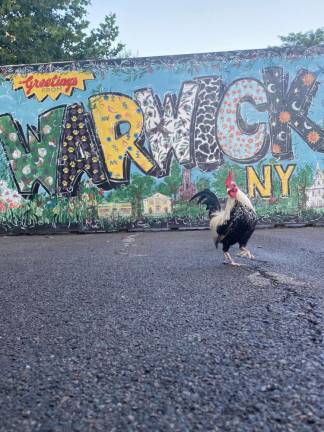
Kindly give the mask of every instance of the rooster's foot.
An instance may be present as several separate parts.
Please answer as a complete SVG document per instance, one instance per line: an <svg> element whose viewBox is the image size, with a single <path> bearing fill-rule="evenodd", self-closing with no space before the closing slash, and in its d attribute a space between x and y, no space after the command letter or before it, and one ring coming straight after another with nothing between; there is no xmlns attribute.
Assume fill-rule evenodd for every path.
<svg viewBox="0 0 324 432"><path fill-rule="evenodd" d="M233 266L241 266L241 264L234 261L228 252L225 252L224 255L225 256L225 260L224 264L229 264Z"/></svg>
<svg viewBox="0 0 324 432"><path fill-rule="evenodd" d="M246 257L252 260L256 258L255 257L247 248L243 247L241 247L240 249L241 253L240 251L237 255L241 257Z"/></svg>

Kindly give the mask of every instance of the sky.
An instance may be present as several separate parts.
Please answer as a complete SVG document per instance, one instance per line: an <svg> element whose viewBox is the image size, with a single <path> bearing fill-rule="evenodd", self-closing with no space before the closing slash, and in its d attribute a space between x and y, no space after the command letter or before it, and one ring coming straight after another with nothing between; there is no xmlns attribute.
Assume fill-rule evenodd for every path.
<svg viewBox="0 0 324 432"><path fill-rule="evenodd" d="M152 56L219 51L262 48L281 44L278 35L286 35L291 32L307 31L324 26L324 0L182 0L92 0L88 18L93 27L97 26L110 11L117 14L117 21L120 31L120 41L126 44L126 49L130 51L132 56Z"/></svg>

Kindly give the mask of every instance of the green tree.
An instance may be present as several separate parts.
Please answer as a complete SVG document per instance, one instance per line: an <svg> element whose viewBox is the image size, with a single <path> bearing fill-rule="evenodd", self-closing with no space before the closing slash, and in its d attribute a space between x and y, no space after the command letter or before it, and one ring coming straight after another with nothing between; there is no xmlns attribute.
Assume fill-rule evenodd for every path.
<svg viewBox="0 0 324 432"><path fill-rule="evenodd" d="M131 202L134 216L140 218L142 215L142 202L144 198L152 194L155 181L155 179L149 176L146 176L138 173L134 173L131 178L130 184L128 186L124 186L117 189L110 194L110 200L114 202L126 201Z"/></svg>
<svg viewBox="0 0 324 432"><path fill-rule="evenodd" d="M158 185L157 190L159 192L163 194L172 197L175 201L176 199L179 188L182 183L182 171L180 167L178 162L174 159L172 163L170 173L168 177L166 177L162 183Z"/></svg>
<svg viewBox="0 0 324 432"><path fill-rule="evenodd" d="M306 188L312 185L314 173L312 167L307 164L301 167L297 167L296 175L293 175L291 182L291 198L294 205L300 210L306 210L307 199Z"/></svg>
<svg viewBox="0 0 324 432"><path fill-rule="evenodd" d="M198 192L199 192L205 189L210 189L210 179L205 177L200 177L196 182L196 187Z"/></svg>
<svg viewBox="0 0 324 432"><path fill-rule="evenodd" d="M152 191L154 183L154 178L137 173L132 176L130 185L127 187L130 201L134 210L135 216L139 218L142 216L142 199L152 194Z"/></svg>
<svg viewBox="0 0 324 432"><path fill-rule="evenodd" d="M290 33L286 36L279 36L283 46L287 47L292 46L312 47L317 45L324 44L324 27L313 30L305 32Z"/></svg>
<svg viewBox="0 0 324 432"><path fill-rule="evenodd" d="M87 7L91 4L91 0L1 0L0 5L0 64L30 63L88 59L97 58L103 59L115 56L123 49L124 45L117 42L119 32L115 14L104 15L104 20L97 28L89 30L89 22L86 18L87 14Z"/></svg>

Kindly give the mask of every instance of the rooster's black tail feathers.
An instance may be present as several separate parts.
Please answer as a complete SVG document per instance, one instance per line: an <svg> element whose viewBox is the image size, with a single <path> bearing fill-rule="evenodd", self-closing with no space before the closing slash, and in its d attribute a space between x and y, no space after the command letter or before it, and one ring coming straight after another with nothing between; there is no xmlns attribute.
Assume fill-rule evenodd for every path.
<svg viewBox="0 0 324 432"><path fill-rule="evenodd" d="M206 209L209 210L209 214L216 211L220 211L221 209L220 203L216 195L208 189L206 189L200 192L199 192L193 196L190 200L190 202L198 198L197 203L200 204L204 204L206 205Z"/></svg>

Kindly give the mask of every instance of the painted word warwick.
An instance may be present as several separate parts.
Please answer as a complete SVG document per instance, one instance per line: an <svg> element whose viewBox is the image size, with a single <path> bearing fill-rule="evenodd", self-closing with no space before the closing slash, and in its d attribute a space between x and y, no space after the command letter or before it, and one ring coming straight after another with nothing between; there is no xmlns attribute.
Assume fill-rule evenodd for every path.
<svg viewBox="0 0 324 432"><path fill-rule="evenodd" d="M221 183L228 170L233 169L239 184L254 201L261 220L268 221L321 220L324 208L312 208L308 191L314 181L315 175L324 166L324 90L321 85L321 78L324 74L324 47L311 50L294 49L264 50L106 61L36 65L6 66L0 68L0 224L5 229L25 229L41 225L56 228L58 224L69 227L74 224L103 229L117 229L126 225L142 223L148 226L171 223L192 225L205 223L203 213L189 205L183 191L191 182L195 191L207 187L224 196ZM144 213L144 200L158 193L170 199L167 213L149 214ZM132 208L131 215L99 210L110 203L124 203L119 208Z"/></svg>

